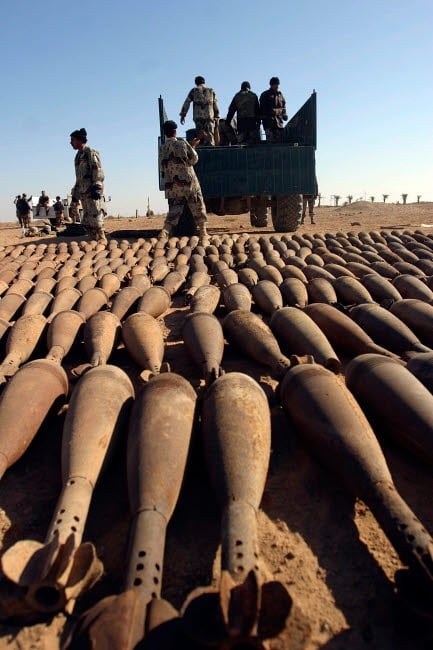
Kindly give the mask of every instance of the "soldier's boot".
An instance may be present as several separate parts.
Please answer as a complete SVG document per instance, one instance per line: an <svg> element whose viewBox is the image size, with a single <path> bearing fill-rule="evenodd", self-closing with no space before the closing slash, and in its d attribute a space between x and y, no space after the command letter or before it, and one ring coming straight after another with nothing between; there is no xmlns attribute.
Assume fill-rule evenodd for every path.
<svg viewBox="0 0 433 650"><path fill-rule="evenodd" d="M311 223L311 224L315 224L314 215L312 214L310 215Z"/></svg>
<svg viewBox="0 0 433 650"><path fill-rule="evenodd" d="M163 240L168 239L172 236L173 232L173 227L169 222L165 221L162 229L159 233L158 235L158 239L162 239Z"/></svg>
<svg viewBox="0 0 433 650"><path fill-rule="evenodd" d="M199 225L199 237L204 238L204 237L208 237L208 232L206 227L207 223L208 222L201 222Z"/></svg>
<svg viewBox="0 0 433 650"><path fill-rule="evenodd" d="M103 228L98 228L96 231L96 240L100 243L107 244L107 239L104 231Z"/></svg>

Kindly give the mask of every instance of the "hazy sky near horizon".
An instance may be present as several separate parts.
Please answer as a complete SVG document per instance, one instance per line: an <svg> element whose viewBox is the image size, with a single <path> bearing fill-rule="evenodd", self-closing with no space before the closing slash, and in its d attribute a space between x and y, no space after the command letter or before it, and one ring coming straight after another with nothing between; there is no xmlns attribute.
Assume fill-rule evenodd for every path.
<svg viewBox="0 0 433 650"><path fill-rule="evenodd" d="M359 198L382 200L382 194L389 194L388 202L400 200L403 192L408 194L408 201L433 200L432 121L433 8L430 0L380 0L311 2L275 0L269 5L253 0L247 3L234 0L148 3L137 0L89 0L72 3L20 0L6 5L2 13L0 119L2 123L0 193L0 222L15 219L13 200L18 193L38 195L43 188L52 196L66 196L74 182L73 151L69 143L69 132L84 126L88 131L89 145L100 151L106 178L105 193L112 196L109 214L127 216L146 212L148 198L155 213L166 211L166 200L158 188L157 143L159 128L157 98L162 94L169 118L178 120L181 106L199 73L217 93L222 117L243 80L248 80L257 94L268 88L269 77L278 75L290 118L316 88L318 108L317 178L325 204L334 194ZM191 107L184 127L180 127L178 134L193 126Z"/></svg>

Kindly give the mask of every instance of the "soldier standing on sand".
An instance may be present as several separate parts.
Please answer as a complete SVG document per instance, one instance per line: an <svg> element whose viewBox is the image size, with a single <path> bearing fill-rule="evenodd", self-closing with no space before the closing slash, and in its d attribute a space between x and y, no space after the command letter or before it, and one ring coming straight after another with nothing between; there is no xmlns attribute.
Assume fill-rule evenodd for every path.
<svg viewBox="0 0 433 650"><path fill-rule="evenodd" d="M278 90L280 82L277 77L272 77L269 82L270 88L262 93L260 97L260 114L265 132L267 141L273 143L279 143L283 141L283 122L287 121L288 117L286 111L286 103L283 94Z"/></svg>
<svg viewBox="0 0 433 650"><path fill-rule="evenodd" d="M103 192L104 173L102 167L99 154L95 149L86 146L87 140L87 134L86 129L82 128L74 131L69 135L71 139L70 144L77 152L75 159L76 183L71 191L72 197L72 204L76 204L80 199L83 210L83 216L82 223L88 233L96 237L97 240L103 243L108 243L103 228L103 220L105 212L102 198ZM73 210L74 213L76 205Z"/></svg>
<svg viewBox="0 0 433 650"><path fill-rule="evenodd" d="M230 125L235 113L237 113L237 142L240 144L256 144L259 140L260 112L259 103L257 95L251 91L249 82L245 81L241 85L241 89L233 98L227 113L226 124Z"/></svg>
<svg viewBox="0 0 433 650"><path fill-rule="evenodd" d="M196 76L195 81L196 87L190 91L181 109L180 116L181 125L185 123L185 117L192 101L193 105L193 118L196 127L197 133L204 131L206 137L202 144L214 145L214 129L219 120L219 108L217 98L213 89L205 85L205 79L201 76Z"/></svg>
<svg viewBox="0 0 433 650"><path fill-rule="evenodd" d="M25 237L26 230L30 227L31 221L30 213L31 211L26 194L24 192L16 201L17 217L21 226L22 232L22 237Z"/></svg>
<svg viewBox="0 0 433 650"><path fill-rule="evenodd" d="M193 216L201 237L207 236L206 224L207 220L206 210L199 181L193 167L198 162L198 155L194 148L200 143L200 137L196 137L190 144L185 140L177 139L177 124L170 120L164 123L163 127L166 139L159 151L159 168L163 175L165 186L165 195L169 203L169 211L159 236L161 238L166 238L171 236L173 229L178 223L187 204Z"/></svg>

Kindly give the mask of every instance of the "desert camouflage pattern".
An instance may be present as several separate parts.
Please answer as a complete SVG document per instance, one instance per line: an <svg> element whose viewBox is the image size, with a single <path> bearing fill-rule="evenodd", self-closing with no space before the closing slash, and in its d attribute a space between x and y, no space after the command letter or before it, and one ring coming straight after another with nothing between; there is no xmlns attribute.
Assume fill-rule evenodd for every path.
<svg viewBox="0 0 433 650"><path fill-rule="evenodd" d="M99 153L96 150L86 146L83 150L77 152L75 159L76 183L71 191L72 196L81 201L83 213L82 223L90 233L95 233L103 227L104 216L106 216L105 203L102 199L96 200L91 198L91 192L92 188L98 188L101 194L103 194L104 173L102 167Z"/></svg>
<svg viewBox="0 0 433 650"><path fill-rule="evenodd" d="M302 219L304 219L306 215L307 206L308 208L308 212L310 217L314 217L314 212L315 196L311 194L304 194L303 196L302 215Z"/></svg>
<svg viewBox="0 0 433 650"><path fill-rule="evenodd" d="M165 189L165 195L169 202L169 212L167 220L171 225L177 225L185 204L187 203L197 224L207 220L205 206L199 182L193 167L198 160L198 154L187 141L171 137L161 146L159 153L159 168L164 177Z"/></svg>
<svg viewBox="0 0 433 650"><path fill-rule="evenodd" d="M266 141L274 144L283 142L283 138L284 132L282 128L265 128Z"/></svg>
<svg viewBox="0 0 433 650"><path fill-rule="evenodd" d="M73 196L76 196L81 199L81 195L90 193L92 187L97 187L103 195L104 173L102 167L99 154L96 150L86 146L82 151L78 151L75 158L76 183L71 192Z"/></svg>
<svg viewBox="0 0 433 650"><path fill-rule="evenodd" d="M187 97L181 109L180 116L183 119L186 115L192 101L193 105L193 119L197 126L197 120L207 120L214 121L215 118L219 118L219 108L216 95L213 89L204 84L200 84L189 92Z"/></svg>

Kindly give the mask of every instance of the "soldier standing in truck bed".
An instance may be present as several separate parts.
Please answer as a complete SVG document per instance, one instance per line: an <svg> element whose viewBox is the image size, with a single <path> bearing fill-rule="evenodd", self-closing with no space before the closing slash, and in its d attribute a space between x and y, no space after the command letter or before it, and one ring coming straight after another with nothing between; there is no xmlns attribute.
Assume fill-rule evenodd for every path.
<svg viewBox="0 0 433 650"><path fill-rule="evenodd" d="M273 143L278 143L283 141L284 126L283 122L287 121L288 117L286 111L286 103L283 94L278 90L280 82L277 77L272 77L269 82L270 88L262 93L260 97L260 114L266 136L266 140Z"/></svg>
<svg viewBox="0 0 433 650"><path fill-rule="evenodd" d="M195 81L196 87L189 92L180 112L180 120L181 124L185 124L185 117L192 101L193 105L193 119L198 133L202 131L206 132L206 138L202 144L214 145L214 129L219 119L219 108L217 98L213 89L205 85L205 79L201 76L196 76Z"/></svg>
<svg viewBox="0 0 433 650"><path fill-rule="evenodd" d="M170 120L164 123L163 127L166 138L165 142L159 149L159 168L163 175L165 187L165 194L169 204L169 211L159 236L161 239L171 237L174 228L178 223L187 204L198 227L200 237L205 237L207 233L206 227L207 219L206 210L199 181L195 173L194 166L198 160L198 155L194 148L200 143L200 137L196 137L191 144L185 140L177 139L177 124Z"/></svg>
<svg viewBox="0 0 433 650"><path fill-rule="evenodd" d="M259 140L260 112L259 103L257 95L251 91L250 83L247 80L241 83L241 89L233 98L227 113L226 123L230 125L235 113L237 113L237 138L238 144L256 144Z"/></svg>

